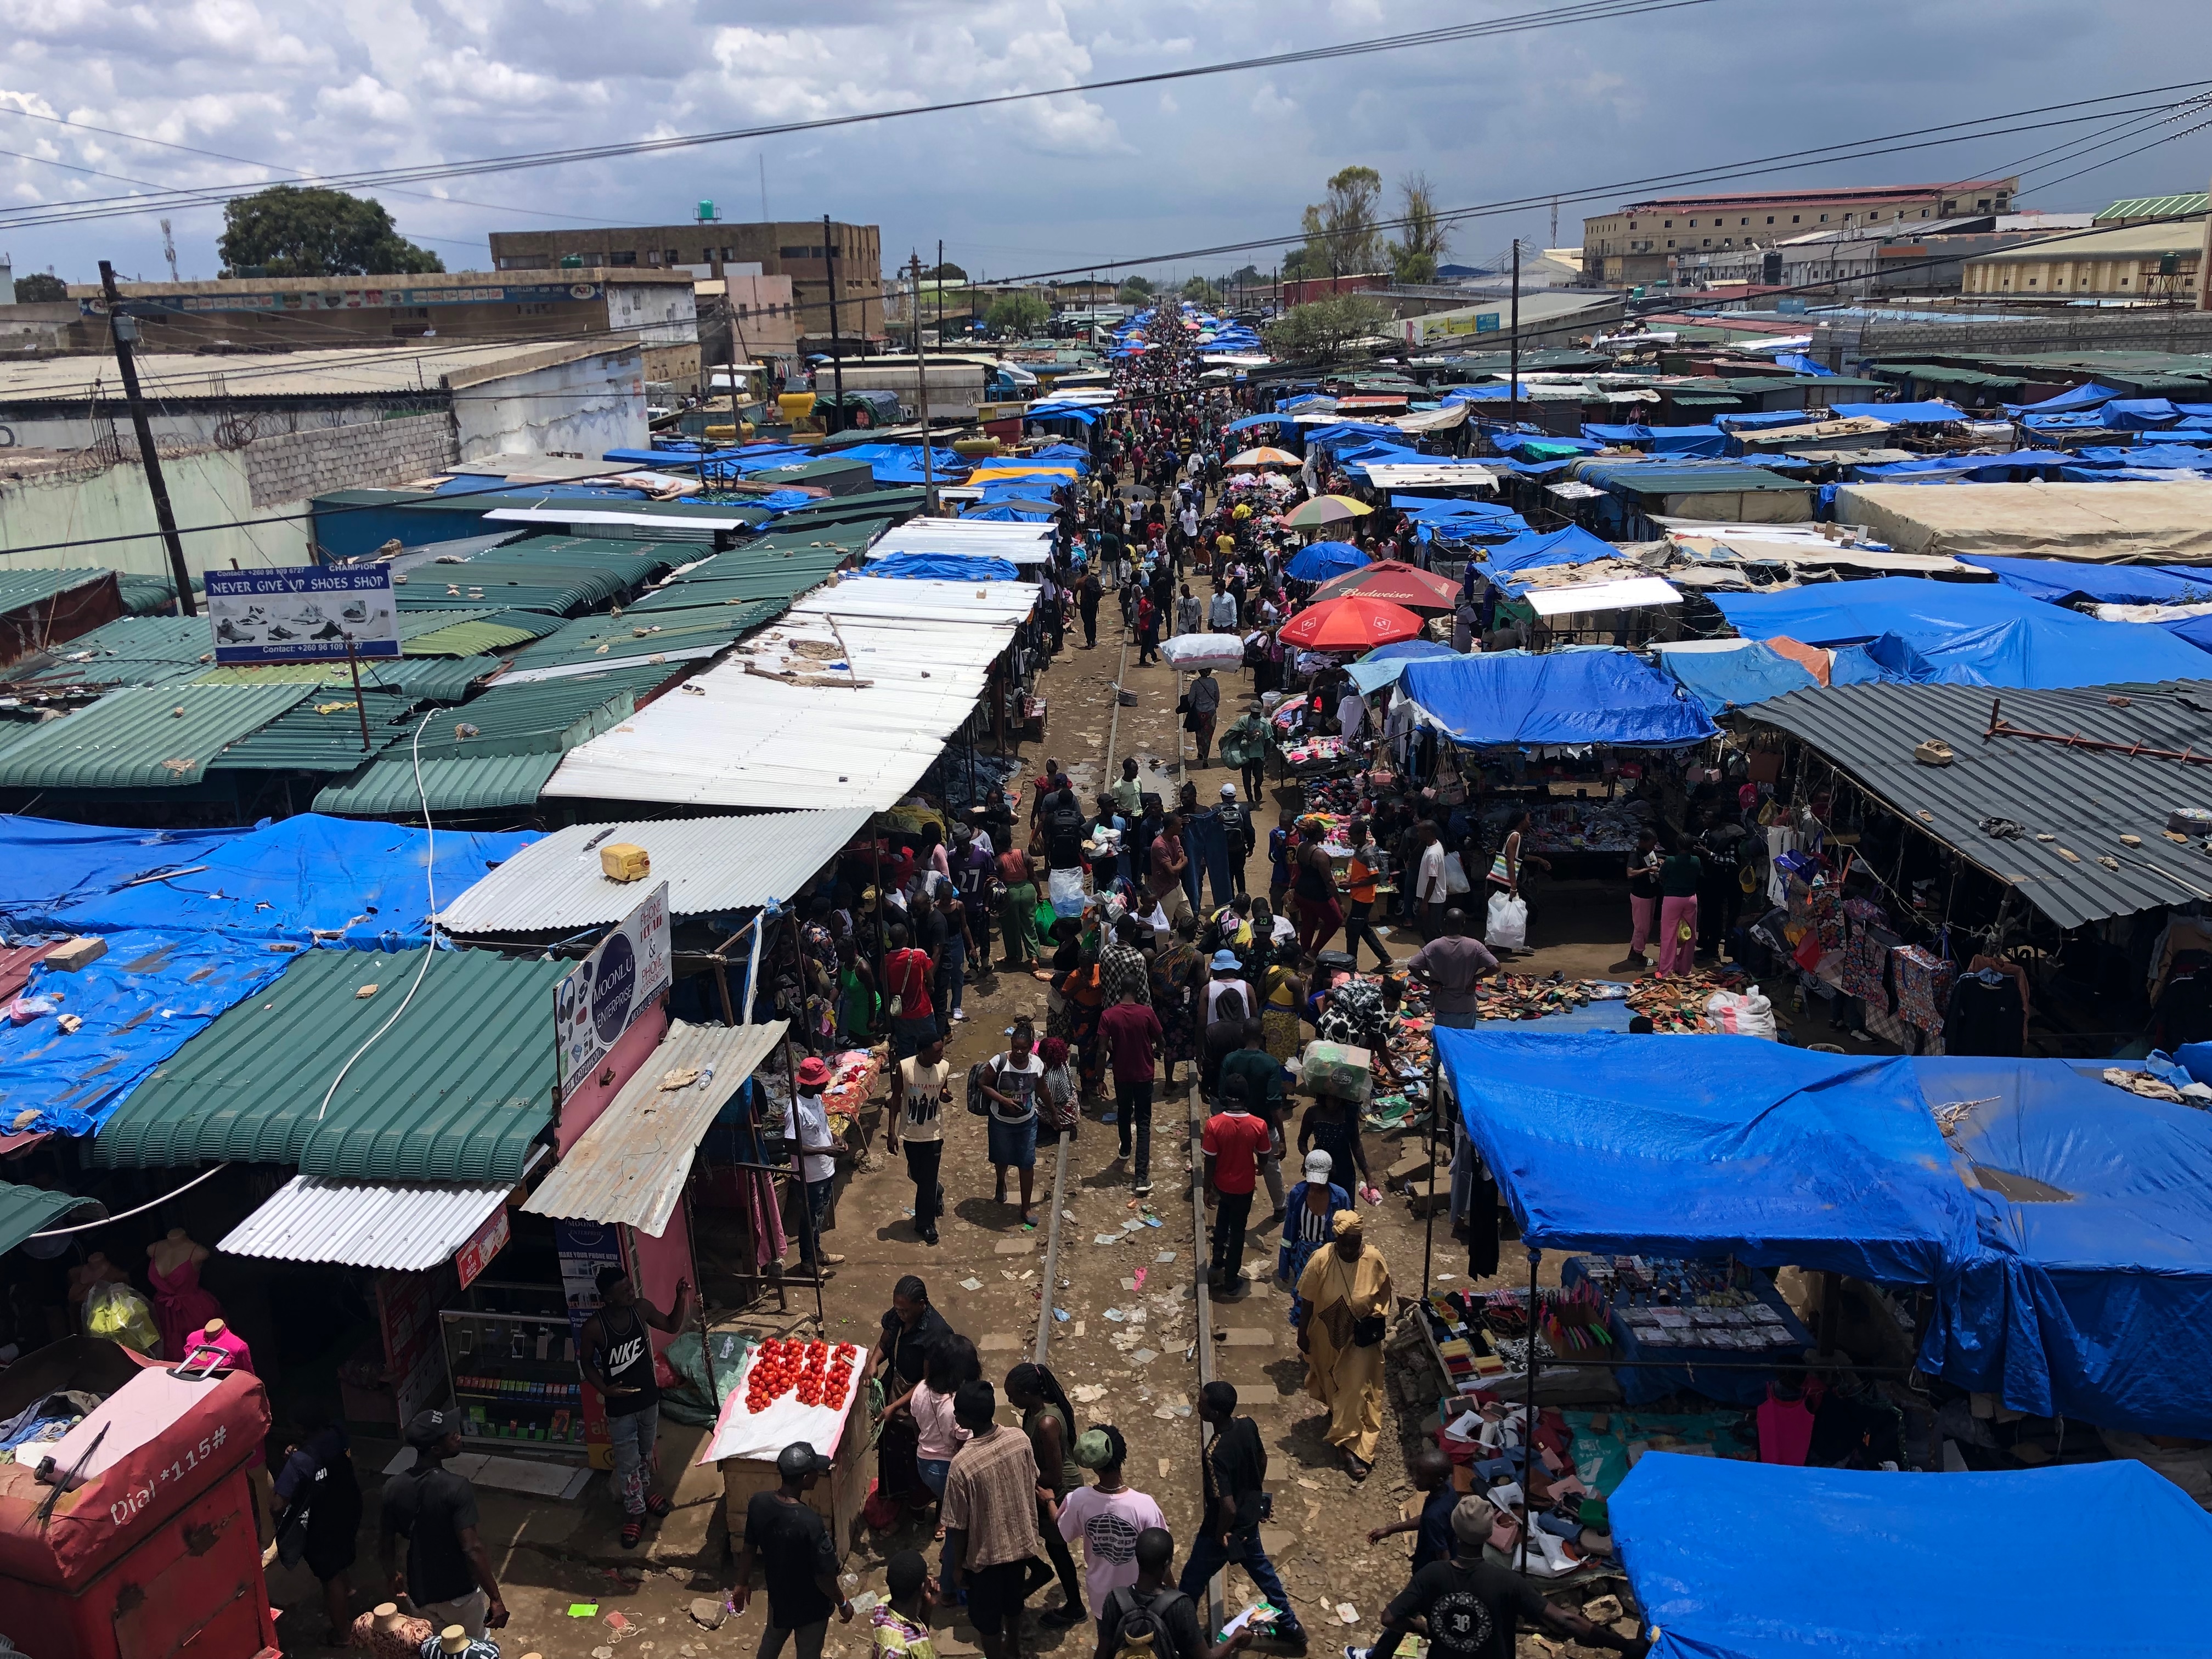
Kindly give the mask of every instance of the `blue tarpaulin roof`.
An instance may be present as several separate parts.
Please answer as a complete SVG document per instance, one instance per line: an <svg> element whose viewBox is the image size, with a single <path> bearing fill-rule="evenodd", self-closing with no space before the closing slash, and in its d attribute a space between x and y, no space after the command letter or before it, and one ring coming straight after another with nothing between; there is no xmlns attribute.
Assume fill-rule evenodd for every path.
<svg viewBox="0 0 2212 1659"><path fill-rule="evenodd" d="M1775 360L1779 367L1793 370L1798 374L1822 378L1834 377L1836 372L1814 359L1802 353L1778 353Z"/></svg>
<svg viewBox="0 0 2212 1659"><path fill-rule="evenodd" d="M1744 708L1795 691L1814 688L1819 683L1804 665L1756 641L1735 650L1711 651L1668 650L1657 653L1658 662L1698 701L1709 714L1717 715L1729 708Z"/></svg>
<svg viewBox="0 0 2212 1659"><path fill-rule="evenodd" d="M1367 555L1351 544L1337 541L1317 542L1302 550L1285 567L1285 574L1295 580L1316 583L1366 567L1370 562Z"/></svg>
<svg viewBox="0 0 2212 1659"><path fill-rule="evenodd" d="M1726 432L1752 431L1770 428L1804 424L1808 417L1802 408L1765 411L1717 414L1712 422Z"/></svg>
<svg viewBox="0 0 2212 1659"><path fill-rule="evenodd" d="M1371 695L1384 685L1395 684L1412 661L1450 657L1459 654L1438 641L1413 640L1378 647L1349 666L1346 671L1363 695Z"/></svg>
<svg viewBox="0 0 2212 1659"><path fill-rule="evenodd" d="M148 1073L226 1010L264 988L291 963L292 953L270 950L265 941L178 929L131 929L108 933L106 954L73 973L35 969L26 994L58 994L58 1012L19 1026L0 1024L0 1118L11 1131L88 1134ZM64 1036L57 1025L59 1013L74 1014L83 1022L78 1031Z"/></svg>
<svg viewBox="0 0 2212 1659"><path fill-rule="evenodd" d="M1929 1104L1976 1101L1954 1129L1954 1141L1978 1166L2027 1178L2068 1197L2016 1202L1985 1178L1971 1195L1982 1250L1929 1334L1946 1380L1965 1389L1998 1393L2012 1408L2153 1433L2212 1437L2212 1195L2203 1175L2212 1165L2212 1116L2192 1106L2144 1099L2104 1083L2101 1065L2084 1069L2060 1061L1931 1057L1912 1061Z"/></svg>
<svg viewBox="0 0 2212 1659"><path fill-rule="evenodd" d="M1610 1498L1613 1535L1646 1622L1658 1628L1652 1659L2072 1659L2100 1652L2140 1659L2196 1659L2208 1644L2193 1596L2132 1595L2119 1623L2106 1598L2084 1592L2080 1575L2053 1569L2052 1540L2090 1530L2104 1539L2156 1541L2157 1559L2172 1583L2201 1583L2212 1570L2212 1518L2179 1488L2142 1463L2123 1461L2003 1473L1927 1475L1791 1467L1654 1452L1639 1460Z"/></svg>
<svg viewBox="0 0 2212 1659"><path fill-rule="evenodd" d="M1718 458L1728 453L1727 435L1717 425L1656 427L1638 424L1620 425L1585 423L1581 428L1582 435L1610 446L1637 446L1655 455L1683 455Z"/></svg>
<svg viewBox="0 0 2212 1659"><path fill-rule="evenodd" d="M2212 602L2212 571L2199 567L2123 565L1961 553L1960 562L1991 571L2006 586L2039 600L2059 604L2076 593L2101 603L2128 604L2194 604Z"/></svg>
<svg viewBox="0 0 2212 1659"><path fill-rule="evenodd" d="M1783 635L1809 644L1834 647L1893 635L1934 667L1934 678L1948 683L2043 689L2107 684L2120 679L2152 681L2198 678L2203 672L2203 650L2164 627L2100 621L2038 601L2001 583L1938 582L1908 577L1887 577L1759 595L1714 594L1714 602L1739 634L1759 640Z"/></svg>
<svg viewBox="0 0 2212 1659"><path fill-rule="evenodd" d="M1957 422L1966 418L1965 411L1954 404L1939 399L1914 403L1833 403L1829 405L1832 415L1838 418L1872 418L1896 424L1939 423Z"/></svg>
<svg viewBox="0 0 2212 1659"><path fill-rule="evenodd" d="M1754 1265L1838 1271L1887 1284L1937 1284L1947 1264L1973 1255L1971 1206L1907 1058L1820 1054L1747 1036L1552 1036L1438 1028L1438 1056L1451 1075L1468 1128L1531 1246L1685 1257L1736 1256Z"/></svg>
<svg viewBox="0 0 2212 1659"><path fill-rule="evenodd" d="M15 816L0 817L0 917L9 931L102 933L143 928L222 932L244 939L311 942L318 930L335 936L324 941L358 948L398 949L427 938L426 833L419 829L309 813L244 830L156 831L108 829ZM538 836L534 832L479 834L444 830L436 836L438 901L443 906ZM178 872L164 879L144 879L163 871Z"/></svg>
<svg viewBox="0 0 2212 1659"><path fill-rule="evenodd" d="M1524 534L1486 550L1481 562L1489 572L1502 576L1528 568L1562 564L1582 564L1616 556L1618 548L1577 525L1571 525L1559 532Z"/></svg>
<svg viewBox="0 0 2212 1659"><path fill-rule="evenodd" d="M1400 690L1455 742L1469 747L1589 744L1668 746L1703 740L1717 729L1702 708L1668 678L1624 648L1608 647L1543 653L1505 652L1414 661L1400 678Z"/></svg>
<svg viewBox="0 0 2212 1659"><path fill-rule="evenodd" d="M891 555L867 565L866 573L871 577L921 580L945 580L962 581L1018 580L1018 569L1009 561L990 556L945 554L902 553Z"/></svg>
<svg viewBox="0 0 2212 1659"><path fill-rule="evenodd" d="M2069 389L2037 404L2004 405L2007 413L2017 416L2027 415L2055 415L2097 408L2123 394L2117 389L2093 382Z"/></svg>
<svg viewBox="0 0 2212 1659"><path fill-rule="evenodd" d="M1924 456L1905 461L1855 466L1852 477L1862 481L1903 483L1964 481L1975 482L2021 482L2056 479L2075 459L2063 451L2033 450L1990 455Z"/></svg>
<svg viewBox="0 0 2212 1659"><path fill-rule="evenodd" d="M1046 522L1056 516L1056 509L1027 504L1023 501L1009 500L992 502L969 507L959 514L963 519L994 522Z"/></svg>
<svg viewBox="0 0 2212 1659"><path fill-rule="evenodd" d="M1289 413L1263 413L1245 416L1224 423L1219 430L1225 432L1241 431L1264 425L1294 424L1293 418Z"/></svg>

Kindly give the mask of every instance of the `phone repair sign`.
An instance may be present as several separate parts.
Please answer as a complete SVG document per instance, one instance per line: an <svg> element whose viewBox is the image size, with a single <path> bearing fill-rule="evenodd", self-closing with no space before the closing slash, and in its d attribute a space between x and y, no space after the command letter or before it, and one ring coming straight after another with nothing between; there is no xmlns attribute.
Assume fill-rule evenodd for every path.
<svg viewBox="0 0 2212 1659"><path fill-rule="evenodd" d="M570 973L556 985L558 1097L562 1102L595 1073L601 1062L635 1021L671 986L672 979L668 883L664 880Z"/></svg>
<svg viewBox="0 0 2212 1659"><path fill-rule="evenodd" d="M205 572L206 601L217 664L345 660L349 653L364 659L397 659L401 653L391 567L382 563L360 566L300 567Z"/></svg>

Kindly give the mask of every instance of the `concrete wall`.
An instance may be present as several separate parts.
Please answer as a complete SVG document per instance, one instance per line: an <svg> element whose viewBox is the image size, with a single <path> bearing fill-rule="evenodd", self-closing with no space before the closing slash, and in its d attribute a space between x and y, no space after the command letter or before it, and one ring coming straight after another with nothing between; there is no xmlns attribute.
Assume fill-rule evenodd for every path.
<svg viewBox="0 0 2212 1659"><path fill-rule="evenodd" d="M95 462L33 473L12 474L0 460L0 568L112 568L128 573L167 576L167 550L155 529L152 501L143 469L135 460L103 465ZM190 570L311 563L305 500L257 507L248 483L243 451L210 449L162 457L162 465ZM236 526L236 520L274 517L289 511L301 516L282 522Z"/></svg>
<svg viewBox="0 0 2212 1659"><path fill-rule="evenodd" d="M542 454L597 459L613 447L646 448L651 441L645 403L643 350L632 345L584 358L464 386L459 376L448 377L462 459L473 460L500 455Z"/></svg>
<svg viewBox="0 0 2212 1659"><path fill-rule="evenodd" d="M448 417L438 412L259 439L243 449L252 505L258 509L281 503L295 504L330 489L393 485L437 472L460 459L457 437Z"/></svg>

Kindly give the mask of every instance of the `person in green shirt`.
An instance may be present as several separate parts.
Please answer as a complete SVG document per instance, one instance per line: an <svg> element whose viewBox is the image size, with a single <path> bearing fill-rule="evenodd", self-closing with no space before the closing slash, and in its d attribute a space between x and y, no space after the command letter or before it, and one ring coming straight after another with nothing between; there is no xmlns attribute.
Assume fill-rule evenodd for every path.
<svg viewBox="0 0 2212 1659"><path fill-rule="evenodd" d="M1138 763L1133 758L1126 757L1121 762L1121 775L1109 787L1109 792L1120 812L1134 826L1142 814L1142 789Z"/></svg>
<svg viewBox="0 0 2212 1659"><path fill-rule="evenodd" d="M1249 704L1245 712L1222 733L1219 744L1223 763L1239 767L1246 800L1255 806L1260 803L1264 785L1264 766L1267 750L1268 731L1263 704L1255 700Z"/></svg>
<svg viewBox="0 0 2212 1659"><path fill-rule="evenodd" d="M1281 1123L1283 1109L1282 1066L1266 1048L1261 1020L1252 1018L1243 1022L1243 1046L1224 1057L1220 1069L1220 1081L1224 1087L1231 1077L1244 1078L1249 1109L1269 1126L1272 1149L1259 1159L1260 1174L1267 1188L1273 1208L1270 1220L1280 1220L1285 1213L1285 1196L1280 1162L1284 1145Z"/></svg>

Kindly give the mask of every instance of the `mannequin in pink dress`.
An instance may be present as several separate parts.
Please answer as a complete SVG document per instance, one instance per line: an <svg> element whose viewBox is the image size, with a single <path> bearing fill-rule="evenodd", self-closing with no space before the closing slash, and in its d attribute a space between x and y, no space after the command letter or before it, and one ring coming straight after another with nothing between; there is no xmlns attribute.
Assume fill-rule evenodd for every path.
<svg viewBox="0 0 2212 1659"><path fill-rule="evenodd" d="M172 1228L164 1237L148 1246L149 1279L155 1293L155 1314L161 1335L164 1356L173 1363L183 1359L209 1321L221 1319L222 1310L219 1301L199 1284L199 1271L213 1253L191 1238L183 1229Z"/></svg>

